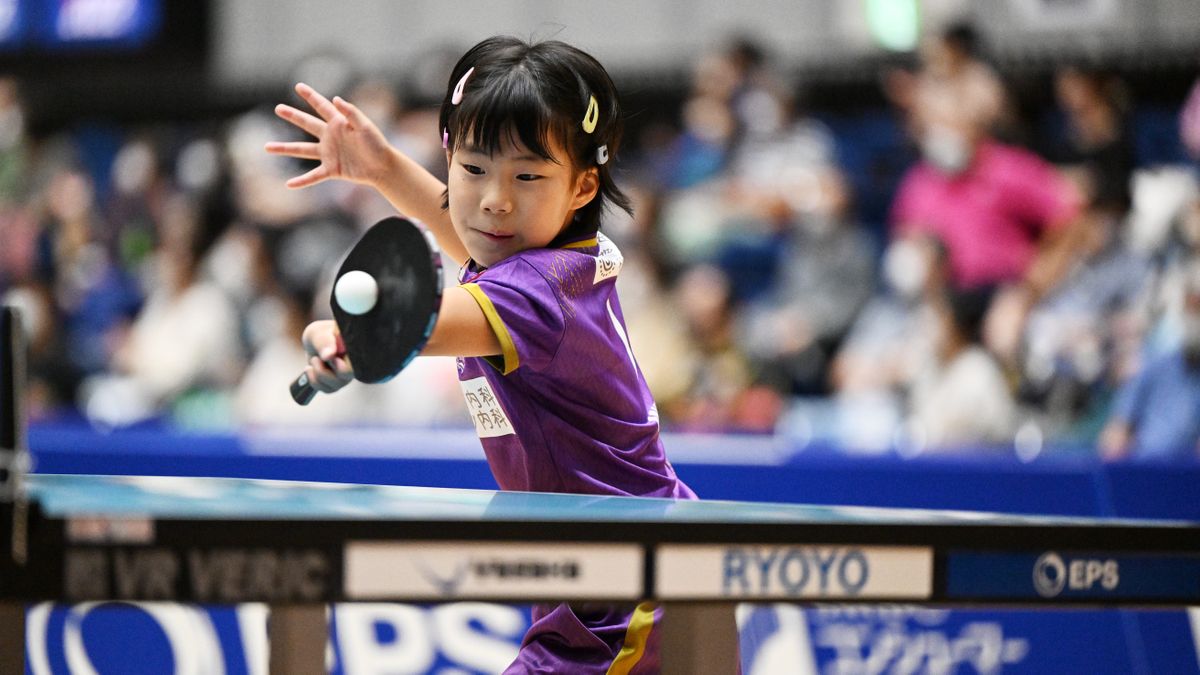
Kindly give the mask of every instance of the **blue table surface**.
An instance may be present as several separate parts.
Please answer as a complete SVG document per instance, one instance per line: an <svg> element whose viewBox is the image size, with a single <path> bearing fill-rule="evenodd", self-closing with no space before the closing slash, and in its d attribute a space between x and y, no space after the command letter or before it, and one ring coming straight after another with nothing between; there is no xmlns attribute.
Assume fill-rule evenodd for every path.
<svg viewBox="0 0 1200 675"><path fill-rule="evenodd" d="M79 515L128 516L182 519L304 519L308 520L489 521L675 522L815 524L902 524L1008 526L1013 525L1089 526L1100 525L1162 526L1199 525L1177 521L1015 515L962 511L812 505L711 500L687 501L654 498L518 492L486 490L224 478L31 474L25 477L28 494L53 518Z"/></svg>

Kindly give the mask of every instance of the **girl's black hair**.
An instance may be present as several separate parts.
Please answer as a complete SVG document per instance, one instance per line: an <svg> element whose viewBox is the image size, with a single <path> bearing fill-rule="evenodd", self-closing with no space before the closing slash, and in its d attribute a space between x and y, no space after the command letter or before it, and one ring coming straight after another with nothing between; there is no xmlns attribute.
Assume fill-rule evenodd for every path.
<svg viewBox="0 0 1200 675"><path fill-rule="evenodd" d="M453 149L466 145L491 153L499 151L506 142L518 140L529 150L548 161L562 162L550 154L550 139L556 139L566 148L572 168L579 172L594 167L598 170L599 188L596 198L577 210L575 229L595 231L599 228L601 215L606 202L631 213L630 201L612 179L611 167L619 149L623 126L616 88L601 63L586 53L561 41L526 42L514 37L498 36L481 41L464 54L452 70L440 111L438 128L449 135L449 147ZM594 130L587 134L583 125L590 101L594 96L599 112ZM454 90L465 73L473 67L458 105L451 103ZM599 165L596 154L601 146L607 146L609 162ZM442 208L449 208L447 194Z"/></svg>

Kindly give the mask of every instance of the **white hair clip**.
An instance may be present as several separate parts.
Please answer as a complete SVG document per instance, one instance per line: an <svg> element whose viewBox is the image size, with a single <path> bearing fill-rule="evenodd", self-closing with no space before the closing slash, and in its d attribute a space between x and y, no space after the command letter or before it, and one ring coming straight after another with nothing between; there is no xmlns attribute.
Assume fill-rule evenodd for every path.
<svg viewBox="0 0 1200 675"><path fill-rule="evenodd" d="M442 145L443 149L448 149L448 145L449 137L448 130L444 127L442 137Z"/></svg>
<svg viewBox="0 0 1200 675"><path fill-rule="evenodd" d="M588 107L583 120L582 125L584 131L589 134L593 133L597 125L599 114L598 104L594 96L590 96Z"/></svg>
<svg viewBox="0 0 1200 675"><path fill-rule="evenodd" d="M606 144L598 147L596 154L596 160L598 165L605 165L609 160L609 152Z"/></svg>
<svg viewBox="0 0 1200 675"><path fill-rule="evenodd" d="M462 101L464 89L467 82L474 70L474 67L467 70L457 84L452 94L451 102L453 105L457 105Z"/></svg>

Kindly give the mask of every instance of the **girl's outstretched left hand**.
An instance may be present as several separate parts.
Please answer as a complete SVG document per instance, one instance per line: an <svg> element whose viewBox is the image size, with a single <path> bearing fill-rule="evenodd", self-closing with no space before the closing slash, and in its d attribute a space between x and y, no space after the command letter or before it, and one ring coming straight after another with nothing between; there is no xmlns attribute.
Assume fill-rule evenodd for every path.
<svg viewBox="0 0 1200 675"><path fill-rule="evenodd" d="M286 184L289 188L303 188L331 179L341 179L374 187L391 171L396 151L392 148L379 128L354 105L337 96L330 100L306 84L300 83L295 86L296 93L309 104L317 116L285 104L276 105L275 112L278 116L315 137L316 141L270 142L264 147L268 153L318 161L319 165L306 173L289 179Z"/></svg>

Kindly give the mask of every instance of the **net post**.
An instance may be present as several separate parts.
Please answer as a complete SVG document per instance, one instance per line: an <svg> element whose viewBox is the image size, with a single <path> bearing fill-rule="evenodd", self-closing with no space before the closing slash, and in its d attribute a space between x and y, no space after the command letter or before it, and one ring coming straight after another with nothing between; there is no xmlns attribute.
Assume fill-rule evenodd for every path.
<svg viewBox="0 0 1200 675"><path fill-rule="evenodd" d="M28 554L27 529L28 512L23 478L29 467L29 457L25 446L23 397L25 389L25 337L19 312L12 306L0 306L0 513L11 517L10 523L0 522L0 532L9 531L8 543L0 536L0 543L17 566L25 566ZM22 601L0 600L0 672L25 672L25 606Z"/></svg>
<svg viewBox="0 0 1200 675"><path fill-rule="evenodd" d="M29 554L29 545L25 535L28 530L28 503L25 499L24 478L30 467L29 453L25 446L25 331L16 307L5 305L0 307L0 504L12 509L11 536L7 552L19 566L24 566Z"/></svg>
<svg viewBox="0 0 1200 675"><path fill-rule="evenodd" d="M0 505L11 511L10 540L7 547L13 562L22 566L26 563L28 554L27 531L28 508L23 479L31 465L25 442L25 421L24 398L26 383L26 341L20 313L14 306L0 306Z"/></svg>
<svg viewBox="0 0 1200 675"><path fill-rule="evenodd" d="M328 631L327 606L320 604L271 605L268 619L269 671L270 675L314 675L326 673L326 653L328 645Z"/></svg>
<svg viewBox="0 0 1200 675"><path fill-rule="evenodd" d="M678 602L663 604L662 644L662 675L722 675L739 672L738 634L735 614L736 606L731 603Z"/></svg>

